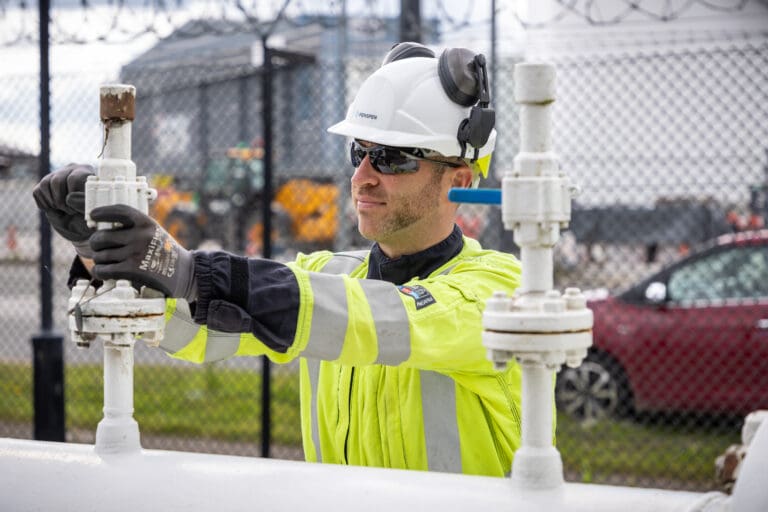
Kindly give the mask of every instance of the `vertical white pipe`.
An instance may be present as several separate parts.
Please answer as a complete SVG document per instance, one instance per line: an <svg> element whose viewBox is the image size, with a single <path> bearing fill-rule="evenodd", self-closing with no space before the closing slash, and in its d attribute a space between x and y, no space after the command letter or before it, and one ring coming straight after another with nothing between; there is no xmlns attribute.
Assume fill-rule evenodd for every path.
<svg viewBox="0 0 768 512"><path fill-rule="evenodd" d="M132 415L133 411L133 355L132 346L127 344L123 345L112 342L106 342L104 346L104 362L105 366L104 385L104 413L107 418L117 419Z"/></svg>
<svg viewBox="0 0 768 512"><path fill-rule="evenodd" d="M520 121L521 125L520 136L520 152L544 153L550 151L551 145L551 138L550 117L549 113L550 103L547 102L520 104Z"/></svg>
<svg viewBox="0 0 768 512"><path fill-rule="evenodd" d="M554 288L553 277L553 251L551 247L541 246L523 246L520 248L521 262L523 270L521 278L521 293L534 293L538 292L543 293Z"/></svg>
<svg viewBox="0 0 768 512"><path fill-rule="evenodd" d="M523 358L520 362L522 370L522 438L521 446L515 453L512 470L512 482L516 487L524 489L553 489L564 485L562 462L559 452L553 444L553 412L551 398L553 372L541 362Z"/></svg>
<svg viewBox="0 0 768 512"><path fill-rule="evenodd" d="M539 362L522 361L523 372L522 419L523 423L522 438L523 445L541 448L552 446L552 429L553 414L551 406L546 406L547 400L542 401L541 397L551 396L552 390L552 371Z"/></svg>
<svg viewBox="0 0 768 512"><path fill-rule="evenodd" d="M107 143L104 148L103 158L108 159L130 160L131 156L131 132L132 122L127 121L117 124L113 124L108 128Z"/></svg>
<svg viewBox="0 0 768 512"><path fill-rule="evenodd" d="M138 424L133 417L133 398L134 340L132 336L128 334L114 335L115 340L104 342L104 416L97 426L95 449L99 453L128 453L141 449L140 442Z"/></svg>
<svg viewBox="0 0 768 512"><path fill-rule="evenodd" d="M518 177L535 179L554 174L557 168L554 157L551 153L551 106L554 100L554 68L548 65L531 63L517 64L515 71L515 98L519 106L520 126L520 153L515 160L515 173ZM525 221L516 227L514 237L521 250L522 274L521 293L543 293L553 288L553 246L559 234L559 226L548 222ZM525 200L533 208L540 207L536 199L548 204L547 198L530 197Z"/></svg>
<svg viewBox="0 0 768 512"><path fill-rule="evenodd" d="M552 209L557 191L552 182L557 172L557 159L551 152L550 107L554 100L554 67L545 64L523 63L515 67L515 98L520 108L520 153L516 156L514 173L505 179L513 192L517 186L526 193L505 195L503 201L515 201L510 210L520 216L510 215L514 226L514 239L521 249L522 276L518 303L520 316L530 315L535 318L541 311L547 293L552 291L554 285L553 268L553 248L559 236L559 222ZM546 364L547 354L554 351L541 339L541 349L518 356L522 372L522 444L515 454L512 471L512 481L521 488L555 488L564 484L561 458L552 441L552 391L553 369Z"/></svg>
<svg viewBox="0 0 768 512"><path fill-rule="evenodd" d="M135 293L129 281L123 280L114 281L110 280L102 285L109 291L94 301L114 299L107 304L118 303L108 321L113 323L115 331L101 335L104 339L104 416L97 427L95 448L98 453L128 453L140 449L138 424L133 417L133 391L134 349L135 339L117 319L127 313L119 305L135 298ZM135 207L138 203L139 190L136 185L136 168L131 158L131 129L135 108L135 87L128 85L107 85L100 88L100 113L104 128L104 147L98 170L98 178L92 182L94 186L90 188L86 185L86 202L96 206L126 204ZM108 229L112 227L111 223L99 223L98 229ZM89 201L89 196L93 192L96 196L94 201Z"/></svg>

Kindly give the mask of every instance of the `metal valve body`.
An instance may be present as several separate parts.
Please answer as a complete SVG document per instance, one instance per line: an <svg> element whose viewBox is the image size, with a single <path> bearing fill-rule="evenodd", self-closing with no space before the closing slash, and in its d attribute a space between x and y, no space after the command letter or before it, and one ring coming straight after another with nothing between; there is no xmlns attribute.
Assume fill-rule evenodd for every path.
<svg viewBox="0 0 768 512"><path fill-rule="evenodd" d="M69 326L73 341L80 347L88 347L94 341L102 341L104 345L104 417L96 429L96 451L102 453L116 453L131 452L140 449L138 425L133 418L133 350L136 337L142 337L155 346L163 335L165 299L150 290L136 290L128 280L106 281L98 291L86 280L79 280L73 289L69 301ZM147 213L149 201L156 197L156 191L148 187L146 178L136 176L136 167L131 158L131 129L135 108L135 87L128 85L107 85L100 88L101 119L104 125L104 147L96 176L88 177L85 190L86 220L99 229L110 229L114 227L111 223L94 223L90 218L90 212L97 207L123 203Z"/></svg>

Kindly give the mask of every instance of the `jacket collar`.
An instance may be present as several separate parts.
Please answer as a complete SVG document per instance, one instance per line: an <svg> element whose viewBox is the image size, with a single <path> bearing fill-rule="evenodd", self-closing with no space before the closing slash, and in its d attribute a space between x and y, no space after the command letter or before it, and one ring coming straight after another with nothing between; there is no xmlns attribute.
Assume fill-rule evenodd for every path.
<svg viewBox="0 0 768 512"><path fill-rule="evenodd" d="M377 242L371 247L367 278L387 281L399 285L404 283L415 277L424 279L438 268L458 254L463 249L463 234L458 226L454 225L452 233L442 241L422 251L392 259L386 256Z"/></svg>

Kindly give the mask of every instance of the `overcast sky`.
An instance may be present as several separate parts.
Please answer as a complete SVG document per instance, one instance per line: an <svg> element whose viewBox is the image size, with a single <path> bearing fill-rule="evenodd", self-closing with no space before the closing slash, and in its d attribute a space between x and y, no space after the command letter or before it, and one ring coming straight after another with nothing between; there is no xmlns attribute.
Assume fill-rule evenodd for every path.
<svg viewBox="0 0 768 512"><path fill-rule="evenodd" d="M222 18L222 5L234 5L233 0L184 0L184 6L161 15L145 7L147 0L124 0L117 27L112 27L117 8L103 0L88 0L88 10L81 9L81 0L53 0L51 35L54 42L78 37L89 44L54 44L51 48L50 64L53 80L55 136L51 142L53 160L57 163L79 160L98 153L99 126L97 116L98 84L117 79L120 67L154 45L160 36L166 36L187 19L198 17ZM0 15L0 127L0 144L10 141L21 150L36 151L39 147L38 92L39 54L36 40L38 31L36 1L28 2L30 7L23 11L15 7L21 0L10 0ZM438 17L443 27L443 45L471 47L488 53L490 44L490 1L456 0L422 0L422 18ZM515 17L516 9L521 18L533 23L551 20L564 11L556 0L496 0L499 55L521 51L525 32ZM392 17L399 14L400 0L346 0L348 16ZM687 0L646 0L639 4L662 15L669 9L692 4L683 17L690 21L711 19L719 13ZM627 2L620 0L578 0L570 4L581 10L589 8L594 17L607 20L619 15L626 9ZM287 12L291 18L299 14L339 14L342 2L322 0L293 0ZM644 29L652 24L666 28L675 27L676 23L659 24L643 13L633 13L627 20L612 30ZM261 19L273 19L276 7L284 1L243 0L246 6L258 5ZM582 17L570 15L552 25L557 30L576 27L592 30ZM128 41L138 27L152 26L157 32ZM95 100L82 109L73 99L92 93ZM752 0L740 15L748 22L751 9L762 8L757 0ZM93 134L94 148L83 146L83 131L86 127ZM726 7L738 5L741 0L708 0L712 5ZM100 43L95 39L106 34L115 44ZM231 9L225 13L229 19L243 19ZM10 45L19 35L26 36L26 41ZM176 0L166 0L168 5L175 6ZM30 108L15 112L24 104Z"/></svg>
<svg viewBox="0 0 768 512"><path fill-rule="evenodd" d="M118 28L108 31L117 9L103 1L89 0L90 7L85 12L79 5L81 0L54 0L51 34L54 44L75 37L91 42L87 45L67 44L55 44L53 51L57 53L51 60L51 69L55 72L78 71L86 58L89 64L117 68L157 42L157 36L149 34L132 42L126 33L136 33L136 27L151 26L162 36L166 36L187 19L198 17L220 18L222 14L222 3L214 0L204 1L186 1L184 7L173 9L168 16L143 7L126 8L121 15ZM10 7L4 15L0 15L0 58L6 73L37 73L37 59L31 57L30 52L37 53L37 42L31 41L9 47L3 46L21 33L32 39L37 39L37 13L34 7L21 11ZM480 2L469 0L445 0L441 2L423 0L422 17L438 16L449 26L466 22L467 26L461 31L450 31L447 35L454 39L483 37L487 41L490 37L490 2ZM348 0L346 13L350 16L390 17L399 15L400 0ZM301 13L339 14L338 2L315 1L291 2L288 12L289 16ZM497 5L500 12L499 24L509 27L513 24L511 16L515 2L511 0L498 0ZM266 20L273 19L275 12L269 8L274 2L257 2L261 18ZM96 41L97 37L108 33L109 40L122 44L103 44ZM230 8L227 12L228 19L240 19L239 14ZM144 0L126 0L126 4L144 5ZM507 31L504 37L511 35Z"/></svg>
<svg viewBox="0 0 768 512"><path fill-rule="evenodd" d="M172 10L168 16L160 15L150 9L129 6L145 5L145 0L124 0L129 7L120 15L118 27L108 30L115 18L116 8L104 1L90 0L86 12L80 7L80 0L53 0L51 35L53 42L75 38L90 42L86 44L52 44L50 52L50 63L54 130L51 142L52 159L54 166L73 161L92 161L98 150L100 131L98 120L98 86L105 81L114 81L118 76L120 67L148 49L158 41L158 36L166 36L187 19L198 17L221 18L221 2L217 0L185 2L185 7ZM0 144L9 144L24 151L36 152L39 147L38 89L39 63L37 9L33 2L29 9L8 8L0 18ZM489 39L490 2L474 2L470 0L445 0L446 12L438 13L435 1L423 0L422 17L440 16L452 23L468 22L468 28L451 34L455 40L464 38L470 46L473 38ZM360 14L375 17L389 17L399 15L400 0L375 1L349 0L346 7L349 16ZM299 13L339 14L339 2L315 1L293 1L287 14L292 17ZM136 33L136 27L152 26L159 34L147 34L132 41L126 34ZM273 19L276 11L267 9L257 13L264 19ZM499 0L498 5L507 12L514 2ZM252 2L267 8L283 2ZM103 34L108 34L112 44L96 41ZM228 19L241 19L236 11L227 13ZM23 41L10 45L20 34L26 37ZM93 102L83 98L88 94L93 94ZM92 138L93 144L83 143Z"/></svg>

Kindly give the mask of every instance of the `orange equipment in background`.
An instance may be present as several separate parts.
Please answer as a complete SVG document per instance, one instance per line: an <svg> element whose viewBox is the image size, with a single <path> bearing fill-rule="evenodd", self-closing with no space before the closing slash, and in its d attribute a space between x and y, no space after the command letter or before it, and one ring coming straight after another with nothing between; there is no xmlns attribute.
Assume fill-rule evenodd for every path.
<svg viewBox="0 0 768 512"><path fill-rule="evenodd" d="M195 248L204 242L212 242L225 249L254 256L261 254L263 226L262 221L263 182L262 148L232 147L213 155L210 163L199 180L180 179L167 175L154 175L151 185L158 190L158 196L151 206L151 215L175 238L186 247ZM339 188L333 181L306 176L283 179L279 178L271 206L272 216L272 241L275 256L284 250L303 251L332 248L339 226Z"/></svg>

